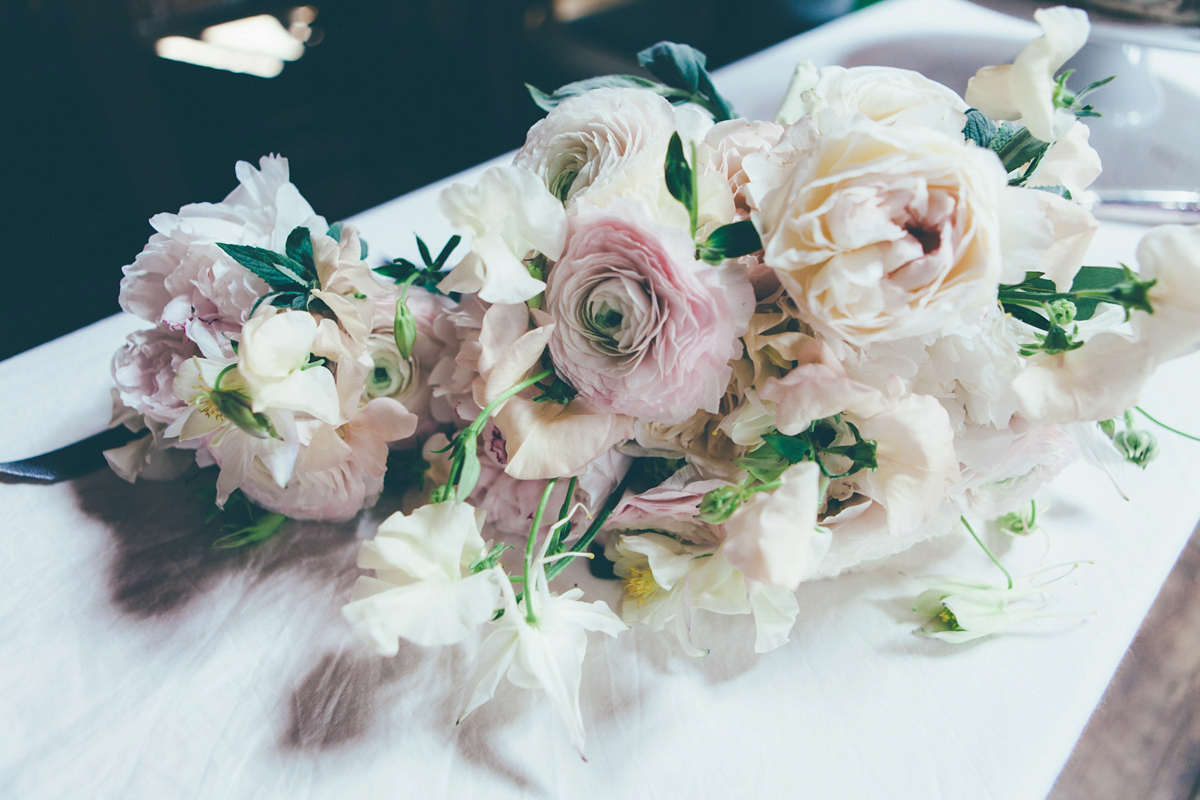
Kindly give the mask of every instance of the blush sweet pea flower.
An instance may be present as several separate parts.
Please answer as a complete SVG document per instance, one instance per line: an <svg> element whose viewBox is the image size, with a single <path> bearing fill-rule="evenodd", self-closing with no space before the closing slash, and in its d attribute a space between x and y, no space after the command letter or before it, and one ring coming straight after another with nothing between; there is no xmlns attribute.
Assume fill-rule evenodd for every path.
<svg viewBox="0 0 1200 800"><path fill-rule="evenodd" d="M412 436L419 419L394 399L381 397L369 401L345 424L337 427L312 420L296 423L300 446L293 472L286 484L267 479L256 470L249 473L242 488L248 497L260 505L295 519L347 520L375 504L382 491L389 450L388 444Z"/></svg>
<svg viewBox="0 0 1200 800"><path fill-rule="evenodd" d="M598 410L665 423L682 423L700 409L715 412L730 375L729 361L741 352L737 337L744 332L753 308L753 291L744 273L699 262L694 257L695 245L684 230L647 223L634 206L614 205L603 211L583 208L571 218L566 253L549 271L545 308L555 323L548 345L558 373Z"/></svg>
<svg viewBox="0 0 1200 800"><path fill-rule="evenodd" d="M1021 121L1033 136L1045 142L1053 142L1066 134L1075 122L1075 113L1055 106L1054 97L1056 89L1055 76L1065 63L1081 49L1087 40L1090 28L1086 11L1060 6L1034 11L1034 19L1042 27L1043 35L1029 43L1010 65L984 67L969 81L965 96L966 102L992 119Z"/></svg>
<svg viewBox="0 0 1200 800"><path fill-rule="evenodd" d="M725 558L744 575L748 583L756 588L760 584L793 592L802 581L813 575L830 542L829 532L817 526L817 513L820 500L818 489L820 474L817 464L803 461L790 467L779 478L780 486L768 492L755 493L725 523Z"/></svg>

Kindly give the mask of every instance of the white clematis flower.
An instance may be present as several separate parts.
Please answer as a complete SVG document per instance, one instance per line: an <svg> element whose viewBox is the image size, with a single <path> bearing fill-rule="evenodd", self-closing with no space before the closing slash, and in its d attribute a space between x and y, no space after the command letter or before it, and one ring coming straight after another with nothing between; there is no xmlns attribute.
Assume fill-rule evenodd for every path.
<svg viewBox="0 0 1200 800"><path fill-rule="evenodd" d="M579 601L583 590L574 588L561 595L552 595L546 584L543 561L540 557L537 561L535 584L518 603L508 581L504 579L505 613L496 623L497 627L481 644L471 692L459 721L492 697L503 675L520 688L545 690L555 710L568 728L571 743L582 756L585 737L579 701L579 687L588 631L599 631L614 637L628 627L601 601L589 603ZM531 602L534 610L534 620L527 616Z"/></svg>
<svg viewBox="0 0 1200 800"><path fill-rule="evenodd" d="M961 643L999 632L1030 620L1058 616L1044 611L1046 601L1038 602L1043 595L1076 585L1070 577L1079 564L1063 564L1014 580L1012 588L974 579L936 577L919 579L929 587L914 600L913 611L930 618L916 633L951 643ZM1065 570L1047 580L1041 580L1042 576Z"/></svg>
<svg viewBox="0 0 1200 800"><path fill-rule="evenodd" d="M530 169L511 166L491 168L484 172L477 185L455 184L444 190L439 199L439 208L455 228L469 232L472 237L471 251L438 285L442 292L478 293L480 298L490 303L521 303L544 291L545 283L531 275L524 259L536 251L553 261L561 256L566 236L566 214L561 204Z"/></svg>
<svg viewBox="0 0 1200 800"><path fill-rule="evenodd" d="M615 545L617 574L624 578L627 593L621 613L626 620L643 624L656 631L669 627L685 651L696 657L707 656L708 650L698 648L691 640L692 612L703 611L726 615L753 614L756 629L755 652L764 654L786 643L799 611L798 601L791 591L756 582L752 589L742 573L730 564L725 555L725 548L687 544L664 534L651 532L621 537Z"/></svg>
<svg viewBox="0 0 1200 800"><path fill-rule="evenodd" d="M357 632L383 655L396 655L400 637L423 646L446 645L464 640L489 619L499 605L502 587L508 580L498 566L472 574L469 566L487 553L481 534L485 513L462 502L448 501L420 507L411 514L395 513L382 523L375 539L362 544L358 559L359 567L376 570L376 577L359 576L343 613Z"/></svg>
<svg viewBox="0 0 1200 800"><path fill-rule="evenodd" d="M1086 12L1062 6L1034 11L1034 18L1043 29L1043 35L1029 43L1010 65L984 67L969 81L965 96L967 103L993 119L1022 121L1031 135L1045 142L1054 142L1067 133L1075 122L1074 112L1055 106L1054 95L1056 90L1055 75L1067 61L1079 51L1087 41L1090 27Z"/></svg>

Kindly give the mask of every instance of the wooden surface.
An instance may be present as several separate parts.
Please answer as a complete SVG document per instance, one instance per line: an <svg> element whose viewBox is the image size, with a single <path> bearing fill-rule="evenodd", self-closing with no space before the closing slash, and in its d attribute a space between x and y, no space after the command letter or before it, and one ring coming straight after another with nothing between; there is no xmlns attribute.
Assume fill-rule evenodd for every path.
<svg viewBox="0 0 1200 800"><path fill-rule="evenodd" d="M1047 800L1189 800L1200 796L1200 526L1181 555Z"/></svg>

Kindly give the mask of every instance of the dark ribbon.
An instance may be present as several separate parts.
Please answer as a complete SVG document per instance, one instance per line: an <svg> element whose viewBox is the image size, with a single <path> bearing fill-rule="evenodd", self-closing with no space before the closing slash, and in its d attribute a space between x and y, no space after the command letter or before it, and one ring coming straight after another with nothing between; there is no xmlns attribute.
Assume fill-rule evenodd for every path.
<svg viewBox="0 0 1200 800"><path fill-rule="evenodd" d="M78 477L108 466L102 451L120 447L146 432L133 433L122 425L102 432L86 439L48 453L16 461L0 462L0 475L6 475L31 481L54 483Z"/></svg>

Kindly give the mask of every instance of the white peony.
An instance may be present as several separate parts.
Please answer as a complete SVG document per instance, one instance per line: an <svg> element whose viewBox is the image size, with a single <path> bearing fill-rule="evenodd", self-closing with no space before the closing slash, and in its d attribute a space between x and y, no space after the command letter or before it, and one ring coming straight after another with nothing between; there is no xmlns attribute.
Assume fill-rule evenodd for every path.
<svg viewBox="0 0 1200 800"><path fill-rule="evenodd" d="M888 67L866 66L848 68L833 66L818 69L808 60L798 65L776 118L777 122L789 125L806 116L815 117L822 127L838 119L860 114L883 124L935 129L950 136L961 136L966 120L967 104L953 90L914 71Z"/></svg>
<svg viewBox="0 0 1200 800"><path fill-rule="evenodd" d="M265 155L257 169L245 162L238 162L236 172L240 185L220 203L187 204L176 214L158 214L149 221L156 231L134 263L123 268L120 299L122 309L162 326L184 331L207 358L232 357L231 337L235 339L255 303L269 289L264 282L217 247L218 242L256 246L283 253L289 232L302 225L314 233L324 233L329 224L317 214L289 181L287 159Z"/></svg>

